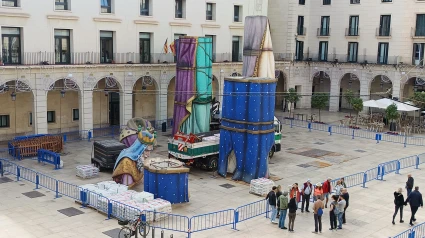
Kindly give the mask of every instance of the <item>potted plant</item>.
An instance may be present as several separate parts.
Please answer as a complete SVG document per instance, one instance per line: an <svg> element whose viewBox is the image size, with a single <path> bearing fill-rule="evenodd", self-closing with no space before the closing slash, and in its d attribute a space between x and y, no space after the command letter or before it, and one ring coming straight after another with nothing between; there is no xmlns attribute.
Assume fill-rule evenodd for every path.
<svg viewBox="0 0 425 238"><path fill-rule="evenodd" d="M399 113L398 113L396 104L392 104L388 106L385 111L386 117L386 119L390 122L389 127L390 131L396 131L396 123L393 121L395 120L399 117Z"/></svg>
<svg viewBox="0 0 425 238"><path fill-rule="evenodd" d="M354 111L356 111L357 115L356 117L355 126L357 127L359 113L363 110L363 100L360 98L352 98L350 104L351 104Z"/></svg>
<svg viewBox="0 0 425 238"><path fill-rule="evenodd" d="M321 122L321 110L325 108L326 107L329 100L329 94L325 93L316 93L312 95L311 100L311 107L319 110L319 122Z"/></svg>
<svg viewBox="0 0 425 238"><path fill-rule="evenodd" d="M293 103L298 102L301 98L302 96L297 93L295 89L296 88L289 88L289 90L285 93L284 97L287 102L289 102L289 118L293 119L293 117L291 117L292 107L293 107Z"/></svg>

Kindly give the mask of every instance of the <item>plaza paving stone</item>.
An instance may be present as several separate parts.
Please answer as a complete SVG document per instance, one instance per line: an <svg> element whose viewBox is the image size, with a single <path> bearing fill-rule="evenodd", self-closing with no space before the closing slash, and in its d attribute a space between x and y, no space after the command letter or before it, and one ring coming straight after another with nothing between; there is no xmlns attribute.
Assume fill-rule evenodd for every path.
<svg viewBox="0 0 425 238"><path fill-rule="evenodd" d="M404 148L402 144L396 144L383 142L378 144L372 140L362 139L339 135L330 136L325 132L309 131L304 128L291 128L284 126L281 152L276 153L270 164L270 172L279 179L275 182L285 187L295 182L301 184L309 178L313 183L322 182L328 177L335 178L357 173L375 167L380 163L420 153L425 153L425 147L411 146ZM399 187L404 187L407 172L412 172L416 184L420 186L424 184L425 178L423 170L406 169L401 171L401 175L387 175L384 181L374 181L367 184L368 188L355 187L349 189L351 200L347 215L348 223L343 230L335 232L329 231L329 218L326 209L323 219L323 233L318 235L310 233L314 227L312 214L299 213L295 222L295 233L289 233L276 227L262 216L238 224L236 232L229 226L193 234L193 237L293 237L387 237L398 233L408 228L407 221L410 214L408 207L405 208L405 224L391 225L391 218L393 211L393 192ZM0 228L6 232L0 233L0 237L15 237L10 234L20 234L19 237L109 237L102 233L119 227L116 220L106 220L105 216L91 209L82 209L70 199L65 197L54 199L54 193L42 189L36 190L46 195L33 199L26 197L22 193L32 192L35 186L26 182L0 182ZM173 205L173 213L189 216L237 207L263 198L248 193L249 185L220 177L214 173L191 168L189 183L190 203ZM75 166L90 163L92 142L80 141L65 144L64 154L61 158L64 162L64 168L60 170L53 170L53 166L38 164L36 160L26 159L17 163L67 182L80 185L102 181L111 180L111 171L102 172L99 177L85 180L75 177ZM165 157L167 153L166 139L170 132L158 133L158 140L161 147L156 148L150 157ZM347 113L323 113L322 122L336 122ZM65 216L57 211L70 207L81 210L85 213L72 217ZM417 214L418 222L425 222L425 214L421 208ZM302 155L295 152L307 149L319 152ZM144 185L140 184L134 190L142 191ZM184 237L184 235L174 232L174 237ZM277 117L283 117L283 113L277 112ZM6 176L14 181L13 176ZM166 231L168 237L171 232Z"/></svg>

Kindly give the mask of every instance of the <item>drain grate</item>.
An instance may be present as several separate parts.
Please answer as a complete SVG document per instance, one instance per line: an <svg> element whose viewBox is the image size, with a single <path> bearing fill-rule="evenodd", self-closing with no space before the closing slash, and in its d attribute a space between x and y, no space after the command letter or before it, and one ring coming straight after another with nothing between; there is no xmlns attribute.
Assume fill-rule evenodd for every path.
<svg viewBox="0 0 425 238"><path fill-rule="evenodd" d="M37 191L30 191L32 192L22 193L22 194L30 198L36 198L45 196L46 195Z"/></svg>
<svg viewBox="0 0 425 238"><path fill-rule="evenodd" d="M102 233L105 234L105 235L110 237L113 238L119 237L119 233L121 229L120 228L116 228L111 230L109 230Z"/></svg>
<svg viewBox="0 0 425 238"><path fill-rule="evenodd" d="M71 207L68 208L62 209L60 210L56 210L59 212L69 217L80 215L85 213L75 208Z"/></svg>
<svg viewBox="0 0 425 238"><path fill-rule="evenodd" d="M6 183L10 182L15 181L7 177L3 177L1 178L0 179L0 184L5 183Z"/></svg>
<svg viewBox="0 0 425 238"><path fill-rule="evenodd" d="M229 189L235 187L234 185L228 183L220 185L218 185L227 189Z"/></svg>

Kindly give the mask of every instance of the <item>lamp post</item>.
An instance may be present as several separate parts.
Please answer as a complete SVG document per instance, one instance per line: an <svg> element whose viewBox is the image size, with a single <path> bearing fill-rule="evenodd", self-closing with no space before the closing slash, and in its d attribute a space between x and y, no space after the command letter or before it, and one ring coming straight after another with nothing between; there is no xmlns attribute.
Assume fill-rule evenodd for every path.
<svg viewBox="0 0 425 238"><path fill-rule="evenodd" d="M63 97L64 99L66 91L63 89L60 91L60 113L59 111L60 115L59 113L60 128L60 133L62 133L61 123L62 119L62 111L61 107L62 101L61 103L62 99ZM72 78L72 75L71 76Z"/></svg>
<svg viewBox="0 0 425 238"><path fill-rule="evenodd" d="M13 93L12 91L11 98L14 103L14 112L15 116L14 114L15 119L14 117L15 125L14 125L15 127L15 136L17 132L17 121L16 114L17 116L16 109L17 109L16 106L16 92L14 91ZM16 89L16 83L15 85L15 91Z"/></svg>

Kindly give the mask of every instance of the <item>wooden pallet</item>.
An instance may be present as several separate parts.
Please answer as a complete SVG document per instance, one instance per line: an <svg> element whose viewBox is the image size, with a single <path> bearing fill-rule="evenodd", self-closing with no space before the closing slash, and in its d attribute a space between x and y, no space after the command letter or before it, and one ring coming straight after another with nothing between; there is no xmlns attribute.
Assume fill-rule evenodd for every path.
<svg viewBox="0 0 425 238"><path fill-rule="evenodd" d="M41 137L33 138L17 141L11 142L11 144L15 149L15 151L16 155L20 155L22 157L36 157L39 149L45 149L53 152L60 153L63 149L63 140L62 136L43 136Z"/></svg>

